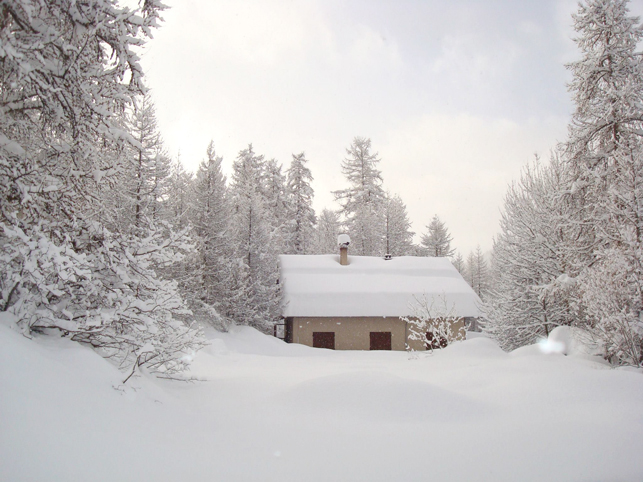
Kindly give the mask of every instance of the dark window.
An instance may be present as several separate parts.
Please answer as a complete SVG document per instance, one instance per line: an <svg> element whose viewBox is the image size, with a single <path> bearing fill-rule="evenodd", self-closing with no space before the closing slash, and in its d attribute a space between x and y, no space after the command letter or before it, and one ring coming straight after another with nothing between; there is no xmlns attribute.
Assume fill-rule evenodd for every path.
<svg viewBox="0 0 643 482"><path fill-rule="evenodd" d="M370 350L392 350L391 332L370 332Z"/></svg>
<svg viewBox="0 0 643 482"><path fill-rule="evenodd" d="M427 332L426 335L427 340L426 347L427 350L443 348L447 346L447 341L444 337L436 336L432 332Z"/></svg>
<svg viewBox="0 0 643 482"><path fill-rule="evenodd" d="M335 349L335 332L313 332L313 347L331 349Z"/></svg>

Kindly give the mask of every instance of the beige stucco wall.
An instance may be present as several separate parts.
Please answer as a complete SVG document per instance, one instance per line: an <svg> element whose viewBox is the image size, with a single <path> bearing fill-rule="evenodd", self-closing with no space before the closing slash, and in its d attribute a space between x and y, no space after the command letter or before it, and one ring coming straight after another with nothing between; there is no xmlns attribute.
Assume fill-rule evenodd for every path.
<svg viewBox="0 0 643 482"><path fill-rule="evenodd" d="M335 332L335 350L370 350L370 332L391 332L391 340L392 350L406 350L406 344L409 343L411 349L418 351L425 351L425 344L421 341L408 340L409 328L405 322L398 318L368 317L293 317L293 342L313 346L313 332ZM463 324L463 320L459 320L454 327L457 331Z"/></svg>

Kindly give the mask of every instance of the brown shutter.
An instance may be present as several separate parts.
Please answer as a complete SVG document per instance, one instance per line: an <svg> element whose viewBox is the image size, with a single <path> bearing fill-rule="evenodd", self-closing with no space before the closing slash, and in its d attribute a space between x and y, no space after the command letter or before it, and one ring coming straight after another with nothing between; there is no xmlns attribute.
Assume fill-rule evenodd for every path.
<svg viewBox="0 0 643 482"><path fill-rule="evenodd" d="M370 332L370 350L392 350L392 343L391 332Z"/></svg>
<svg viewBox="0 0 643 482"><path fill-rule="evenodd" d="M331 349L335 349L335 332L313 332L313 347Z"/></svg>

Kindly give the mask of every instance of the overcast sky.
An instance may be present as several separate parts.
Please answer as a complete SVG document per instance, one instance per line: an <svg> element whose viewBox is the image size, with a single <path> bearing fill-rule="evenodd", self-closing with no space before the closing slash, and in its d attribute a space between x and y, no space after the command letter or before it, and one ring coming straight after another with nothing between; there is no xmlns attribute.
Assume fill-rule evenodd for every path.
<svg viewBox="0 0 643 482"><path fill-rule="evenodd" d="M565 84L571 79L563 64L578 58L570 16L578 7L574 0L386 1L276 1L166 0L171 8L163 13L165 21L145 50L142 62L156 107L159 126L171 155L179 154L187 170L195 171L211 138L228 174L239 151L252 143L256 152L289 166L293 153L305 151L314 179L315 209L336 208L331 191L347 187L340 170L345 151L355 136L369 137L380 156L385 189L400 195L406 204L414 231L421 234L435 213L445 222L464 257L479 244L486 251L492 247L506 186L537 153L545 159L558 141L563 141L572 107ZM633 14L643 14L643 0L630 3Z"/></svg>

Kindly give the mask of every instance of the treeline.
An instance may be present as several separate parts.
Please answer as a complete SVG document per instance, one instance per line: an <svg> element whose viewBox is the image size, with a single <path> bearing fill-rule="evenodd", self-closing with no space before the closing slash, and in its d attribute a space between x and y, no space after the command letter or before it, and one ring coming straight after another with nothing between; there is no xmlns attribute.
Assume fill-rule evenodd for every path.
<svg viewBox="0 0 643 482"><path fill-rule="evenodd" d="M555 149L548 164L536 162L524 169L520 180L512 184L506 196L500 235L496 238L493 253L494 286L488 299L486 330L500 341L504 348L513 349L547 335L555 326L566 325L578 327L578 333L601 349L605 358L614 363L641 366L643 362L643 56L636 48L643 38L643 29L638 18L630 16L626 0L589 0L581 4L573 19L582 58L568 65L573 77L569 86L575 105L567 140Z"/></svg>
<svg viewBox="0 0 643 482"><path fill-rule="evenodd" d="M22 0L0 6L0 317L18 327L26 336L53 331L98 349L103 356L114 359L131 377L140 367L163 377L176 377L188 365L192 353L204 345L201 327L205 322L223 330L231 323L246 324L268 332L280 315L277 254L336 253L338 232L349 231L354 255L451 254L450 237L437 217L419 246L415 246L403 200L384 191L376 153L372 153L369 139L355 138L342 165L349 187L334 194L342 207L339 211L324 210L317 216L312 207L312 176L304 153L294 154L286 170L275 160L256 153L250 145L235 158L230 181L225 178L213 142L207 148L197 173L187 173L165 150L136 52L150 36L164 7L159 1L147 0L139 11L121 7L113 0L90 2Z"/></svg>

